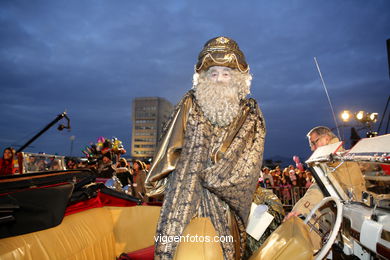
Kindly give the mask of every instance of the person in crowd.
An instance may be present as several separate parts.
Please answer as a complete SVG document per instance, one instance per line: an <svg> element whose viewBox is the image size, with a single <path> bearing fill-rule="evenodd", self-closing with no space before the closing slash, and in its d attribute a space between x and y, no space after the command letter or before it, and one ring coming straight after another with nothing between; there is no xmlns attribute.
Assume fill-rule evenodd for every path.
<svg viewBox="0 0 390 260"><path fill-rule="evenodd" d="M303 172L299 169L297 169L297 186L301 188L304 188L306 185L306 179L303 175Z"/></svg>
<svg viewBox="0 0 390 260"><path fill-rule="evenodd" d="M297 180L293 180L291 184L291 187L298 187L297 182Z"/></svg>
<svg viewBox="0 0 390 260"><path fill-rule="evenodd" d="M271 179L265 179L264 186L265 188L270 189L274 186L271 184Z"/></svg>
<svg viewBox="0 0 390 260"><path fill-rule="evenodd" d="M185 229L189 230L196 221L203 217L208 226L221 236L234 236L234 242L219 243L212 246L221 247L225 259L238 259L243 257L246 239L245 229L250 211L251 201L261 170L265 132L264 118L255 100L246 97L250 92L251 75L243 54L234 40L226 37L217 37L208 41L199 55L193 82L193 89L188 92L177 106L164 131L164 136L147 179L148 194L152 196L160 194L165 188L165 196L156 233L165 236L180 236ZM164 243L157 241L155 248L155 259L173 259L179 242L174 241L168 246Z"/></svg>
<svg viewBox="0 0 390 260"><path fill-rule="evenodd" d="M146 160L144 161L145 165L145 172L148 173L149 172L151 167L151 163L150 160Z"/></svg>
<svg viewBox="0 0 390 260"><path fill-rule="evenodd" d="M116 167L117 168L125 168L130 169L129 166L129 164L125 158L121 157L120 157L117 162Z"/></svg>
<svg viewBox="0 0 390 260"><path fill-rule="evenodd" d="M112 156L111 152L105 152L107 153L103 154L101 164L98 171L98 177L103 178L111 178L115 172L115 170L112 163Z"/></svg>
<svg viewBox="0 0 390 260"><path fill-rule="evenodd" d="M273 179L273 185L271 186L276 187L278 187L280 183L280 179L279 174L278 176L275 170L271 170L270 173Z"/></svg>
<svg viewBox="0 0 390 260"><path fill-rule="evenodd" d="M28 156L26 160L27 160L26 172L36 172L38 170L37 165L37 161L35 156Z"/></svg>
<svg viewBox="0 0 390 260"><path fill-rule="evenodd" d="M14 150L12 147L8 147L3 150L3 155L1 159L0 157L0 176L2 176L11 175L15 173L15 169L13 163L14 158L15 154Z"/></svg>
<svg viewBox="0 0 390 260"><path fill-rule="evenodd" d="M125 158L120 158L118 162L116 170L116 174L120 181L122 185L122 187L128 185L132 187L133 183L133 176L130 172L127 161Z"/></svg>
<svg viewBox="0 0 390 260"><path fill-rule="evenodd" d="M306 180L307 182L307 178L306 171L307 171L309 170L306 170L302 172L302 178Z"/></svg>
<svg viewBox="0 0 390 260"><path fill-rule="evenodd" d="M274 183L272 175L270 173L270 169L268 167L264 167L262 171L262 176L264 183L268 183L266 181L267 179L269 183L267 188L268 188L274 185Z"/></svg>
<svg viewBox="0 0 390 260"><path fill-rule="evenodd" d="M94 173L96 177L98 174L98 163L97 159L89 159L87 162L87 167L85 167Z"/></svg>
<svg viewBox="0 0 390 260"><path fill-rule="evenodd" d="M293 190L295 200L298 199L299 199L303 196L306 191L305 184L306 186L306 180L303 176L303 172L298 168L295 169L296 175L296 181L293 181L293 187L295 187L294 192Z"/></svg>
<svg viewBox="0 0 390 260"><path fill-rule="evenodd" d="M283 204L290 205L291 205L291 187L292 187L290 183L288 182L286 178L282 178L281 181L280 186L279 184L282 197Z"/></svg>
<svg viewBox="0 0 390 260"><path fill-rule="evenodd" d="M88 167L88 161L86 160L80 160L77 165L77 169L84 169Z"/></svg>
<svg viewBox="0 0 390 260"><path fill-rule="evenodd" d="M53 159L52 163L50 165L50 170L52 171L56 171L63 170L60 162L58 159Z"/></svg>
<svg viewBox="0 0 390 260"><path fill-rule="evenodd" d="M142 161L138 160L137 160L133 162L133 167L132 176L133 178L134 196L144 201L148 200L146 196L145 197L146 192L145 187L146 174L145 169L145 165Z"/></svg>
<svg viewBox="0 0 390 260"><path fill-rule="evenodd" d="M282 172L279 165L277 165L274 170L275 170L275 174L280 177L282 177Z"/></svg>
<svg viewBox="0 0 390 260"><path fill-rule="evenodd" d="M329 163L329 167L336 169L333 173L327 173L333 175L346 193L348 195L355 200L359 201L361 200L362 192L365 191L365 181L358 165L352 162L343 162L342 164L338 163ZM316 183L313 183L305 194L294 206L291 212L287 215L286 219L292 216L306 215L325 197ZM318 126L309 131L307 135L311 150L314 151L319 147L338 142L340 141L329 128L322 126Z"/></svg>
<svg viewBox="0 0 390 260"><path fill-rule="evenodd" d="M288 172L289 170L289 175L291 182L293 182L297 180L296 174L294 169L289 169Z"/></svg>
<svg viewBox="0 0 390 260"><path fill-rule="evenodd" d="M284 168L282 173L282 177L281 178L286 180L287 183L291 185L291 181L289 172L288 168Z"/></svg>
<svg viewBox="0 0 390 260"><path fill-rule="evenodd" d="M308 188L306 189L310 188L310 187L313 183L314 182L311 172L308 170L306 170L304 175L306 176L305 180L306 180L305 188Z"/></svg>
<svg viewBox="0 0 390 260"><path fill-rule="evenodd" d="M46 159L41 158L43 159L39 159L36 164L37 168L37 171L46 171L48 170L48 166L45 160Z"/></svg>
<svg viewBox="0 0 390 260"><path fill-rule="evenodd" d="M77 169L77 161L75 159L71 158L69 158L67 162L67 169L70 170Z"/></svg>

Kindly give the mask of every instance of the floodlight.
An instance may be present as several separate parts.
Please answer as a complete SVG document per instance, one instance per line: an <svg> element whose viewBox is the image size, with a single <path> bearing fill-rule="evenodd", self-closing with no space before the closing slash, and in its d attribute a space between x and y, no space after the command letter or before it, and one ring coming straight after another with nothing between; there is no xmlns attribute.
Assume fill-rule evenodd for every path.
<svg viewBox="0 0 390 260"><path fill-rule="evenodd" d="M351 112L347 110L345 110L341 113L341 117L344 122L348 122L351 117Z"/></svg>
<svg viewBox="0 0 390 260"><path fill-rule="evenodd" d="M356 115L356 119L360 121L362 121L364 119L365 113L364 111L359 111Z"/></svg>
<svg viewBox="0 0 390 260"><path fill-rule="evenodd" d="M378 113L371 113L369 116L369 117L372 122L376 122L378 117Z"/></svg>

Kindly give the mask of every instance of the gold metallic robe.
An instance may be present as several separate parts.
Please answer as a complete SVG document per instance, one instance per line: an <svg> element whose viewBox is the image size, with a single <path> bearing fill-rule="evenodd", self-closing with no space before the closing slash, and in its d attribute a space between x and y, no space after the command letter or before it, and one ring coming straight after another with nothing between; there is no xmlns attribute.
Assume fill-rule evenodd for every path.
<svg viewBox="0 0 390 260"><path fill-rule="evenodd" d="M176 108L167 127L146 182L147 195L157 197L165 191L165 196L157 229L156 236L180 236L188 223L195 217L206 217L210 218L219 236L225 236L234 235L234 227L238 228L238 235L235 243L221 243L225 259L241 258L244 252L245 242L245 229L250 209L252 198L260 172L262 159L265 134L265 125L263 117L254 99L243 100L240 108L242 112L237 117L228 127L213 126L204 115L191 90L185 96ZM165 244L157 241L155 247L155 259L172 259L177 246L176 242Z"/></svg>

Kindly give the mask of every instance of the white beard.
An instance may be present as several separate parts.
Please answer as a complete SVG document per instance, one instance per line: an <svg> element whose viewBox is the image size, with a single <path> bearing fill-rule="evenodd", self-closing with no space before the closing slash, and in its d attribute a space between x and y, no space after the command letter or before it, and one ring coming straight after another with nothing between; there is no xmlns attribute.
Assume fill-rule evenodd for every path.
<svg viewBox="0 0 390 260"><path fill-rule="evenodd" d="M209 120L213 124L223 127L229 125L240 112L240 103L238 87L231 83L226 84L220 82L214 83L206 79L205 82L199 82L196 87L195 96L204 114Z"/></svg>
<svg viewBox="0 0 390 260"><path fill-rule="evenodd" d="M231 70L231 79L228 83L211 81L208 72L203 71L199 73L194 73L193 84L194 94L204 114L211 123L223 127L228 125L240 114L240 101L245 99L248 94L250 94L250 88L252 77L249 73L242 73L236 70Z"/></svg>

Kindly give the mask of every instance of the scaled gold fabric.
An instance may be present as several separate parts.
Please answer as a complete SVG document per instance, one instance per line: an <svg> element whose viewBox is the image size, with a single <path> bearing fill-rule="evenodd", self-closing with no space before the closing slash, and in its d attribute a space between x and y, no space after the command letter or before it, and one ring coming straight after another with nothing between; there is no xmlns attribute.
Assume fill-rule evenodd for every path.
<svg viewBox="0 0 390 260"><path fill-rule="evenodd" d="M149 195L159 194L165 190L164 201L157 230L157 235L164 236L180 236L189 222L195 217L206 217L210 219L219 237L237 234L235 241L222 244L225 259L243 258L246 237L245 228L248 218L252 198L260 172L265 134L265 123L261 112L256 103L253 99L245 99L241 104L240 113L229 126L223 127L212 124L204 115L194 96L193 91L189 91L176 108L164 132L165 134L157 154L157 158L149 173L146 187ZM172 259L177 246L177 242L173 242L168 245L156 241L155 259ZM238 232L233 232L237 228Z"/></svg>

